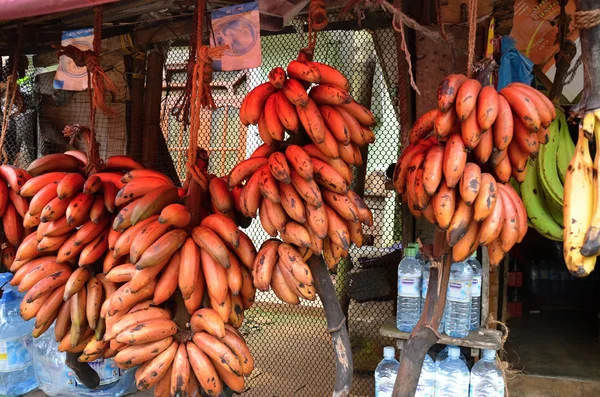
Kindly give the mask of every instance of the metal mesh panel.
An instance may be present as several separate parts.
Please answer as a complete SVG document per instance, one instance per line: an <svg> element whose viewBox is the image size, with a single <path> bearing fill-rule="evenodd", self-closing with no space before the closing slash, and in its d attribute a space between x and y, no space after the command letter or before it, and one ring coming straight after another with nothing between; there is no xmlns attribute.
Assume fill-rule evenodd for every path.
<svg viewBox="0 0 600 397"><path fill-rule="evenodd" d="M7 163L19 166L27 166L35 157L36 146L35 134L37 127L37 112L36 99L34 93L34 70L31 66L31 57L21 58L20 62L23 67L24 74L18 80L20 95L23 97L24 107L22 111L17 111L17 107L13 105L12 109L7 109L8 105L5 101L6 99L6 81L11 72L8 57L2 57L0 72L0 113L3 117L6 111L11 114L9 120L3 146L3 151L7 158Z"/></svg>
<svg viewBox="0 0 600 397"><path fill-rule="evenodd" d="M393 250L394 232L398 233L400 220L395 213L395 195L385 188L385 170L397 160L399 144L399 125L395 103L397 74L395 41L392 29L374 30L320 32L314 60L335 66L350 79L352 94L357 100L371 108L378 120L375 130L376 142L369 147L364 188L366 202L373 211L375 222L365 232L373 237L373 245L350 249L350 262L341 265L332 277L347 313L353 351L355 371L352 396L373 396L373 372L382 355L382 348L394 341L380 337L378 330L385 319L394 314L395 278L398 258L395 254L385 259L358 260L360 258L377 258ZM281 303L272 292L257 293L256 304L247 312L243 329L256 360L255 372L249 378L244 396L322 396L331 393L335 379L335 365L325 317L319 300L312 302L305 301L295 307ZM203 114L198 143L210 152L210 173L223 176L240 160L249 156L261 142L256 126L243 127L238 117L242 99L249 90L266 81L268 72L276 66L285 67L306 44L305 35L288 34L262 37L262 67L238 72L215 72L213 76L213 95L218 109ZM174 164L181 178L185 177L188 132L173 114L180 94L185 84L185 68L189 47L171 47L167 56L161 125ZM268 237L256 219L246 231L257 247Z"/></svg>

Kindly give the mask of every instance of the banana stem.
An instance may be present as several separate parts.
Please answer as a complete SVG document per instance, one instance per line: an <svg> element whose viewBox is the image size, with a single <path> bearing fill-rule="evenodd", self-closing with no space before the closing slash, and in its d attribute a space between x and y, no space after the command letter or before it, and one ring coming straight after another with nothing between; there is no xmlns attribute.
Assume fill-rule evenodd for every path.
<svg viewBox="0 0 600 397"><path fill-rule="evenodd" d="M334 350L336 365L336 378L332 397L345 397L349 395L352 383L353 369L353 361L349 335L345 317L343 313L339 302L337 298L335 289L328 269L322 257L314 255L307 262L311 270L313 277L316 290L322 302L327 320L328 327L328 331L331 335L332 342Z"/></svg>
<svg viewBox="0 0 600 397"><path fill-rule="evenodd" d="M98 387L100 383L100 378L96 371L86 362L79 362L78 358L82 353L71 353L67 352L66 354L65 363L69 368L73 370L77 378L83 385L89 389L94 389Z"/></svg>
<svg viewBox="0 0 600 397"><path fill-rule="evenodd" d="M434 254L430 274L429 285L438 288L428 288L425 304L419 321L413 330L407 342L401 355L400 366L394 387L392 397L414 397L424 359L428 351L439 339L438 328L442 317L446 299L446 293L448 286L450 270L452 260L450 251L445 238L444 230L436 229L434 240Z"/></svg>

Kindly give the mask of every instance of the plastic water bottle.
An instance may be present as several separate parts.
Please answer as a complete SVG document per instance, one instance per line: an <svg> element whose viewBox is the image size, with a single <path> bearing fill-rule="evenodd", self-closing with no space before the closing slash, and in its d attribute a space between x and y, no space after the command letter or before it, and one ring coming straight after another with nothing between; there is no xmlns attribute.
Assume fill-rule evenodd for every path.
<svg viewBox="0 0 600 397"><path fill-rule="evenodd" d="M482 267L480 263L477 258L477 252L475 252L467 259L467 263L471 265L473 272L472 290L471 307L471 321L470 330L474 330L479 329L480 325L481 309L481 302L482 280Z"/></svg>
<svg viewBox="0 0 600 397"><path fill-rule="evenodd" d="M136 391L134 374L137 368L126 370L119 369L113 359L98 359L89 363L92 368L98 373L100 380L99 386L95 389L88 389L82 384L73 371L65 363L66 353L58 351L58 344L54 338L54 324L48 330L33 342L33 356L35 375L38 380L40 389L48 396L73 397L117 397L132 393Z"/></svg>
<svg viewBox="0 0 600 397"><path fill-rule="evenodd" d="M462 338L468 335L471 322L470 318L471 314L471 295L473 275L473 271L470 265L466 262L453 263L451 269L447 295L447 313L445 321L445 330L446 334L452 337Z"/></svg>
<svg viewBox="0 0 600 397"><path fill-rule="evenodd" d="M471 373L470 396L473 397L504 397L504 387L505 389L502 373L496 365L496 350L483 350L483 357L473 367Z"/></svg>
<svg viewBox="0 0 600 397"><path fill-rule="evenodd" d="M3 291L0 301L0 396L12 397L26 394L37 387L32 357L32 338L31 333L34 327L34 320L24 321L20 315L20 302L24 295L19 293L16 287L11 286L9 282L14 276L10 273L0 273L0 286Z"/></svg>
<svg viewBox="0 0 600 397"><path fill-rule="evenodd" d="M403 332L411 332L418 321L420 317L421 279L421 264L416 258L416 249L413 247L407 247L404 253L404 257L400 263L398 269L398 290L397 313L397 329Z"/></svg>
<svg viewBox="0 0 600 397"><path fill-rule="evenodd" d="M455 347L453 346L450 345L446 346L438 353L436 357L435 362L436 367L444 360L448 357L449 346L450 347ZM459 358L466 366L467 364L466 357L463 355L459 347Z"/></svg>
<svg viewBox="0 0 600 397"><path fill-rule="evenodd" d="M399 363L395 358L395 348L392 346L386 346L384 349L384 358L378 365L375 371L375 397L391 397L392 395L394 385L399 367Z"/></svg>
<svg viewBox="0 0 600 397"><path fill-rule="evenodd" d="M460 348L451 345L448 350L448 357L444 360L440 362L436 369L435 397L469 397L469 371L465 363L460 360Z"/></svg>
<svg viewBox="0 0 600 397"><path fill-rule="evenodd" d="M432 358L426 353L421 371L415 395L415 397L433 397L435 388L435 381L436 367L434 362Z"/></svg>
<svg viewBox="0 0 600 397"><path fill-rule="evenodd" d="M421 305L420 310L422 314L425 306L425 302L429 283L430 271L431 263L428 261L423 265L422 270L422 277L421 300ZM438 328L438 333L442 334L444 329L444 320L443 315Z"/></svg>

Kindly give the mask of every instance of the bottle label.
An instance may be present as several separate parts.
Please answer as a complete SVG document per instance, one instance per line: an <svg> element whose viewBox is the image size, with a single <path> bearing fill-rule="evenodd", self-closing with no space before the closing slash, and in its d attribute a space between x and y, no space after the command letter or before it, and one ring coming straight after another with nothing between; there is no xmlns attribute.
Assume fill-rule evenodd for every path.
<svg viewBox="0 0 600 397"><path fill-rule="evenodd" d="M433 397L433 389L432 384L421 384L420 382L417 386L416 390L415 397Z"/></svg>
<svg viewBox="0 0 600 397"><path fill-rule="evenodd" d="M97 372L100 378L100 386L102 386L113 383L119 380L122 375L124 371L117 367L117 366L112 359L106 359L100 358L89 363L90 367ZM72 370L68 370L67 374L69 379L69 384L78 387L86 387L80 383Z"/></svg>
<svg viewBox="0 0 600 397"><path fill-rule="evenodd" d="M32 364L32 358L31 351L33 343L31 335L28 334L21 337L0 340L0 372L10 372L23 369Z"/></svg>
<svg viewBox="0 0 600 397"><path fill-rule="evenodd" d="M450 281L448 287L447 299L454 302L467 303L471 301L472 280L467 281Z"/></svg>
<svg viewBox="0 0 600 397"><path fill-rule="evenodd" d="M472 297L480 297L481 295L482 279L481 275L476 275L478 276L474 276L472 284Z"/></svg>
<svg viewBox="0 0 600 397"><path fill-rule="evenodd" d="M419 298L421 290L421 279L419 274L405 274L399 278L398 283L398 295L402 297L410 297Z"/></svg>

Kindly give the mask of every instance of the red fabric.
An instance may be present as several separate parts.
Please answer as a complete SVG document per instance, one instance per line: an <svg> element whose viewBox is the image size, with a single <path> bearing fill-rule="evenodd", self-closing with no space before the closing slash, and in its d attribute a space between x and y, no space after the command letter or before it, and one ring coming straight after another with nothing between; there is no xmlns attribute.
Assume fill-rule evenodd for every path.
<svg viewBox="0 0 600 397"><path fill-rule="evenodd" d="M77 9L91 7L102 4L115 2L120 0L0 0L0 21L5 21L44 15Z"/></svg>

